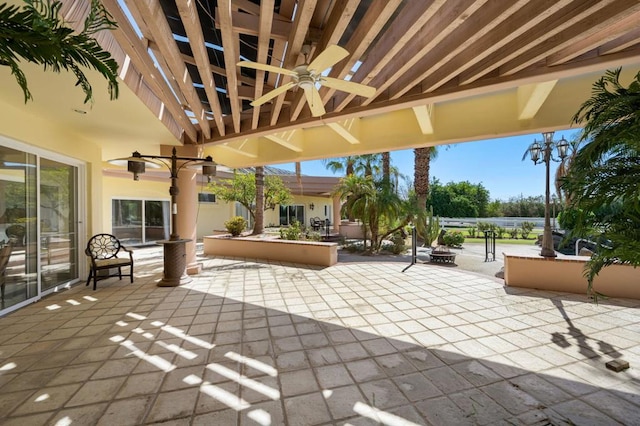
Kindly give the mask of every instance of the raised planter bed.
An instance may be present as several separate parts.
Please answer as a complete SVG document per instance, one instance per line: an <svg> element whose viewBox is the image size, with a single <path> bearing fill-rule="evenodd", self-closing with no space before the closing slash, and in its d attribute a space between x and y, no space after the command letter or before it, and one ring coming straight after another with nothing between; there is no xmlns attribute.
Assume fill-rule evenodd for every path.
<svg viewBox="0 0 640 426"><path fill-rule="evenodd" d="M337 243L325 242L296 241L268 238L219 236L215 235L203 237L204 255L252 258L324 266L331 266L337 264Z"/></svg>
<svg viewBox="0 0 640 426"><path fill-rule="evenodd" d="M584 275L584 267L589 258L585 256L566 256L560 255L556 258L546 258L538 256L526 256L503 253L505 261L504 273L505 285L510 286L582 294L586 294L588 284ZM640 268L635 268L631 265L615 264L604 268L594 280L593 290L610 297L616 297L640 299Z"/></svg>

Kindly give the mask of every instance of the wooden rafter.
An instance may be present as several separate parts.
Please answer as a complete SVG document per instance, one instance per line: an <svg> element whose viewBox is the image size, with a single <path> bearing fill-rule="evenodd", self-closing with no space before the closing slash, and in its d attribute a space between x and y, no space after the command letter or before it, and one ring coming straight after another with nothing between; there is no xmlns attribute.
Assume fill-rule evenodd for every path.
<svg viewBox="0 0 640 426"><path fill-rule="evenodd" d="M136 68L161 101L165 104L168 109L183 129L188 137L193 141L197 141L197 133L195 128L174 95L166 84L163 83L162 79L149 56L145 45L135 32L116 0L103 0L103 4L108 11L119 23L118 28L112 32L116 39L125 52L131 57L131 61L135 64Z"/></svg>
<svg viewBox="0 0 640 426"><path fill-rule="evenodd" d="M196 65L198 69L203 86L211 108L218 131L221 135L225 135L225 130L220 102L218 97L216 85L214 80L202 31L201 25L196 7L194 2L189 0L177 0L176 3L188 38L193 52Z"/></svg>
<svg viewBox="0 0 640 426"><path fill-rule="evenodd" d="M173 35L164 15L161 7L157 0L150 0L143 2L126 1L130 10L135 8L144 21L147 29L153 40L158 46L161 53L168 65L170 69L164 70L165 74L172 74L180 86L185 97L190 103L191 110L192 110L205 138L210 138L211 134L211 129L203 108L185 64L181 59L180 53L176 44L173 40Z"/></svg>

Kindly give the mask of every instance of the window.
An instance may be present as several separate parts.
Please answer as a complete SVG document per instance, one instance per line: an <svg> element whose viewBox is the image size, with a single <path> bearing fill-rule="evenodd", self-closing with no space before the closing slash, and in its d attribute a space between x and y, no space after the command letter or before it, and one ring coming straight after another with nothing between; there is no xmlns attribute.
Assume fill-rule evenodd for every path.
<svg viewBox="0 0 640 426"><path fill-rule="evenodd" d="M170 210L168 201L114 199L112 202L112 233L120 240L127 244L144 244L169 238Z"/></svg>
<svg viewBox="0 0 640 426"><path fill-rule="evenodd" d="M199 193L198 196L198 202L201 203L215 203L216 201L216 195L211 193Z"/></svg>
<svg viewBox="0 0 640 426"><path fill-rule="evenodd" d="M279 214L280 220L280 225L289 225L296 221L303 225L305 224L304 215L304 205L293 205L291 206L280 206Z"/></svg>

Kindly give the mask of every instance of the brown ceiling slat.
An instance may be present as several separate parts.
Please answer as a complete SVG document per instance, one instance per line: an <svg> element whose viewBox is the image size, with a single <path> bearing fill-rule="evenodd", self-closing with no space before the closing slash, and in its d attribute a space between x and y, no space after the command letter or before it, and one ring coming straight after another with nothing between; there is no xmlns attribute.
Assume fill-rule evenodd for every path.
<svg viewBox="0 0 640 426"><path fill-rule="evenodd" d="M516 73L541 60L577 42L601 31L608 26L613 24L622 19L630 13L634 14L640 10L640 3L636 0L625 0L615 2L603 8L596 14L592 14L569 28L561 32L553 39L548 39L538 45L534 48L521 55L500 67L500 75L510 75Z"/></svg>
<svg viewBox="0 0 640 426"><path fill-rule="evenodd" d="M627 16L624 16L614 20L613 24L606 27L594 33L575 42L563 49L551 55L547 59L547 64L551 66L571 60L583 54L596 48L604 43L614 40L629 31L639 28L640 24L640 13L633 13Z"/></svg>
<svg viewBox="0 0 640 426"><path fill-rule="evenodd" d="M227 81L227 94L230 101L233 121L233 126L236 133L240 132L240 116L241 110L237 90L238 83L237 76L238 71L235 65L239 59L239 54L236 48L236 41L232 26L232 13L230 0L219 0L216 10L216 20L219 24L221 28L221 32Z"/></svg>
<svg viewBox="0 0 640 426"><path fill-rule="evenodd" d="M191 47L199 74L208 100L212 110L214 120L216 124L218 131L221 135L225 135L225 127L222 119L223 115L211 69L209 62L209 58L198 14L195 3L190 0L177 0L176 4Z"/></svg>
<svg viewBox="0 0 640 426"><path fill-rule="evenodd" d="M371 85L377 88L376 96L362 101L362 105L367 105L371 103L406 73L412 73L416 71L415 64L425 56L457 28L465 22L468 17L485 4L487 0L463 0L456 2L445 1L442 5L425 24L423 28L393 59L394 66L384 69L372 80Z"/></svg>
<svg viewBox="0 0 640 426"><path fill-rule="evenodd" d="M521 35L510 39L505 46L459 75L459 84L468 84L490 73L506 63L532 49L541 43L549 39L553 39L557 34L589 16L597 13L603 7L613 2L613 0L575 0L570 4Z"/></svg>
<svg viewBox="0 0 640 426"><path fill-rule="evenodd" d="M293 23L293 28L288 41L286 49L286 58L282 68L291 69L295 66L308 30L311 19L315 10L317 0L302 0L298 2L295 17ZM275 125L278 121L284 100L286 94L282 94L276 98L273 104L273 109L271 117L271 125ZM291 78L286 76L280 76L280 85L287 83Z"/></svg>
<svg viewBox="0 0 640 426"><path fill-rule="evenodd" d="M363 59L364 54L395 12L402 4L402 0L390 0L383 2L375 2L370 6L346 45L345 48L351 54L347 58L334 66L330 72L328 77L339 78L343 78L350 73L357 62ZM324 87L319 92L324 104L333 96L337 90Z"/></svg>
<svg viewBox="0 0 640 426"><path fill-rule="evenodd" d="M256 16L262 16L262 0L260 5L254 3L248 0L232 0L233 6L243 10L246 12ZM279 14L274 13L273 8L270 9L272 15L271 19L281 21L289 22L291 20Z"/></svg>
<svg viewBox="0 0 640 426"><path fill-rule="evenodd" d="M266 63L267 59L270 37L269 33L272 26L273 20L274 0L263 0L260 5L260 17L258 29L258 47L256 61L260 63ZM257 99L262 96L264 88L264 80L265 72L259 69L256 73L256 81L253 99ZM253 108L251 128L255 129L258 127L261 107L257 106Z"/></svg>
<svg viewBox="0 0 640 426"><path fill-rule="evenodd" d="M369 52L367 58L353 76L353 81L368 84L388 65L396 54L405 48L406 44L410 41L441 6L447 0L431 0L427 1L413 1L405 5L393 22L393 28L388 30L379 41L376 47ZM340 91L335 97L336 106L334 110L339 111L345 108L347 104L357 96Z"/></svg>
<svg viewBox="0 0 640 426"><path fill-rule="evenodd" d="M193 141L197 141L197 133L195 128L174 95L166 84L153 63L147 51L146 46L135 32L116 0L103 0L103 4L107 10L118 23L118 28L112 31L112 33L120 45L131 59L138 72L140 72L146 83L154 92L157 97L161 100L188 137Z"/></svg>
<svg viewBox="0 0 640 426"><path fill-rule="evenodd" d="M420 83L421 92L426 93L435 90L453 78L504 47L510 40L521 35L540 24L543 20L548 18L562 8L570 4L572 0L546 0L539 2L528 2L507 19L491 31L485 34L475 42L467 45L465 49L436 70Z"/></svg>
<svg viewBox="0 0 640 426"><path fill-rule="evenodd" d="M324 26L322 36L316 47L313 55L309 60L310 62L322 52L330 45L337 44L344 33L348 25L356 11L359 5L361 0L339 0L334 6L326 25ZM305 103L305 97L302 91L296 94L296 99L294 102L291 113L291 119L294 120L298 117Z"/></svg>
<svg viewBox="0 0 640 426"><path fill-rule="evenodd" d="M438 44L413 66L412 72L407 73L389 86L389 99L396 99L406 93L434 71L454 58L469 44L476 42L484 35L490 32L497 26L510 18L513 13L527 4L530 0L519 0L506 2L490 2L486 4L467 19Z"/></svg>
<svg viewBox="0 0 640 426"><path fill-rule="evenodd" d="M640 43L640 28L627 33L613 40L602 45L599 49L600 54L604 55L618 52L638 44Z"/></svg>
<svg viewBox="0 0 640 426"><path fill-rule="evenodd" d="M173 38L172 32L168 25L164 14L162 8L157 0L150 0L142 2L135 2L130 0L126 2L129 9L137 8L138 11L149 31L151 39L158 45L159 50L169 67L165 74L173 74L190 106L200 127L205 138L211 138L211 129L203 108L188 71L185 64L181 59L180 52ZM139 26L144 23L138 22Z"/></svg>

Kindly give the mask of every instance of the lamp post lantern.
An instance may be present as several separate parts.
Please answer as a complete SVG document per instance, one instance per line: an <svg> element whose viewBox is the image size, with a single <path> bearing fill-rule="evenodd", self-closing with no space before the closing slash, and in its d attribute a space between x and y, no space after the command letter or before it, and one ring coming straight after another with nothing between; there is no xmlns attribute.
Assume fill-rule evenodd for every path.
<svg viewBox="0 0 640 426"><path fill-rule="evenodd" d="M559 161L566 157L569 144L564 137L555 143L553 139L554 132L544 132L542 144L535 140L527 150L534 164L544 163L546 168L545 173L546 178L545 183L545 211L544 226L542 244L540 255L544 257L557 257L554 249L550 218L550 161ZM554 146L557 150L557 154L559 160L553 157L553 150Z"/></svg>
<svg viewBox="0 0 640 426"><path fill-rule="evenodd" d="M126 162L128 171L132 173L135 181L139 180L139 175L144 173L147 165L157 168L162 164L169 169L171 182L169 190L171 201L171 224L169 240L157 241L164 246L164 276L157 286L177 286L191 281L186 272L186 257L185 244L191 240L181 239L177 231L177 222L178 214L177 197L179 193L178 182L178 173L186 166L201 166L203 175L207 176L209 182L216 173L216 165L211 156L205 158L177 156L176 148L174 146L171 156L149 155L143 155L136 151L129 157L109 161L110 163L120 165Z"/></svg>

